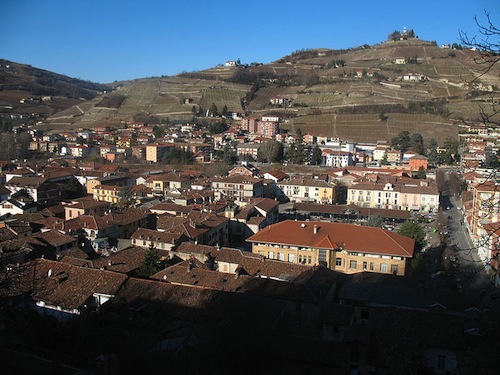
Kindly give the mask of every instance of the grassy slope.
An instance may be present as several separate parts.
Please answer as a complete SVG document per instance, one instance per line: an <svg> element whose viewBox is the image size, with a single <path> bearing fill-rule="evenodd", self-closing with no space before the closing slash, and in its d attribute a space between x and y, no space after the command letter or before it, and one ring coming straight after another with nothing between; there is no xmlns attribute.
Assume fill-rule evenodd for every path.
<svg viewBox="0 0 500 375"><path fill-rule="evenodd" d="M344 51L320 50L293 54L270 64L246 68L251 73L286 78L279 84L268 82L266 86L258 90L246 107L247 115L257 117L267 114L278 113L289 119L283 127L292 131L300 127L302 131L328 135L335 135L359 141L375 141L381 139L389 139L403 130L421 133L425 139L435 138L439 141L457 134L459 119L479 120L478 104L468 100L471 87L467 84L477 75L474 51L455 51L440 49L426 41L414 40L406 42L385 43L369 48ZM52 117L49 122L59 122L61 118L72 126L91 126L98 123L116 123L130 120L137 112L161 117L191 119L193 107L208 109L214 103L220 111L226 105L229 111L242 112L241 101L250 89L249 85L228 83L223 80L231 77L239 68L216 67L202 72L173 77L141 79L125 83L123 87L114 94L125 95L126 99L118 109L96 108L94 102L67 110ZM406 108L410 101L428 101L434 99L443 99L450 114L447 118L429 115L400 113L396 106ZM294 98L295 106L286 108L272 107L268 99L278 95ZM401 81L402 74L419 73L429 77L427 82L409 83ZM371 105L369 113L339 114L341 109L357 107ZM498 83L498 70L480 78L487 84ZM418 59L416 64L394 65L393 60L398 57ZM334 59L342 59L348 63L343 68L329 68L328 64ZM356 70L372 71L376 73L375 77L354 77ZM314 85L307 85L308 77L318 76ZM388 116L386 121L380 121L381 111ZM395 106L393 111L386 109L391 105ZM380 81L392 84L383 86Z"/></svg>

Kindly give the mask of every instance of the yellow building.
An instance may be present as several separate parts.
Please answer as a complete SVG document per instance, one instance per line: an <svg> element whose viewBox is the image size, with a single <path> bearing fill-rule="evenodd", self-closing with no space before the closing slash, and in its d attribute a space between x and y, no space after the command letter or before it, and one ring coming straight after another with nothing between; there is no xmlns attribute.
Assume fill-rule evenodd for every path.
<svg viewBox="0 0 500 375"><path fill-rule="evenodd" d="M161 162L165 153L169 152L171 149L175 147L173 144L164 144L160 145L147 145L146 148L146 160L149 161L156 163Z"/></svg>
<svg viewBox="0 0 500 375"><path fill-rule="evenodd" d="M268 226L246 240L252 243L252 252L269 258L298 264L323 265L331 269L345 273L353 273L366 271L400 275L406 275L408 261L413 257L415 244L414 240L396 233L378 228L339 223L288 220Z"/></svg>

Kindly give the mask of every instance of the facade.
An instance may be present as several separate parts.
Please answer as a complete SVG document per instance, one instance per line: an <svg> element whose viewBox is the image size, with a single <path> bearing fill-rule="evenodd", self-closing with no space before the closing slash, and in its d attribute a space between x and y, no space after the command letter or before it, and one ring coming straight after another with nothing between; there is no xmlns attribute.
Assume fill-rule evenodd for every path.
<svg viewBox="0 0 500 375"><path fill-rule="evenodd" d="M176 147L172 144L165 144L163 145L147 145L146 148L146 160L155 163L162 161L164 155L168 152L174 147Z"/></svg>
<svg viewBox="0 0 500 375"><path fill-rule="evenodd" d="M256 198L263 197L264 192L263 181L260 179L248 176L236 175L235 176L219 178L212 181L212 189L216 195L223 197L240 199L241 200L251 198Z"/></svg>
<svg viewBox="0 0 500 375"><path fill-rule="evenodd" d="M349 152L343 151L338 151L326 148L322 150L322 157L324 158L324 162L326 166L337 168L342 167L351 166L355 164L353 154Z"/></svg>
<svg viewBox="0 0 500 375"><path fill-rule="evenodd" d="M178 245L187 239L184 234L164 232L160 231L147 229L143 228L139 228L132 234L131 239L131 245L139 246L145 248L149 248L152 246L160 250L170 250Z"/></svg>
<svg viewBox="0 0 500 375"><path fill-rule="evenodd" d="M418 171L422 166L426 171L428 168L428 158L422 155L417 155L412 157L408 160L410 168L413 171Z"/></svg>
<svg viewBox="0 0 500 375"><path fill-rule="evenodd" d="M60 192L58 187L55 183L49 182L43 177L12 177L5 185L6 188L10 190L12 194L24 189L28 192L29 196L35 201L43 204L55 201L60 198Z"/></svg>
<svg viewBox="0 0 500 375"><path fill-rule="evenodd" d="M389 231L378 228L339 223L288 220L267 227L246 240L252 244L252 252L270 259L276 259L293 263L312 265L323 265L331 269L345 273L353 273L365 271L401 275L406 275L408 261L413 257L415 244L414 240Z"/></svg>
<svg viewBox="0 0 500 375"><path fill-rule="evenodd" d="M471 233L474 239L479 239L481 236L481 226L485 224L496 223L500 222L500 185L487 180L486 182L477 184L472 188L473 197L472 202L472 212L470 226Z"/></svg>
<svg viewBox="0 0 500 375"><path fill-rule="evenodd" d="M402 210L412 210L426 212L431 212L437 209L439 204L439 193L437 187L433 182L426 180L409 180L406 182L399 182L395 180L392 182L367 182L355 184L348 187L347 204L355 204L363 207L378 208L386 208Z"/></svg>
<svg viewBox="0 0 500 375"><path fill-rule="evenodd" d="M327 203L333 203L335 195L335 186L325 181L313 179L292 179L290 180L285 180L278 183L280 194L286 196L291 202L304 202Z"/></svg>
<svg viewBox="0 0 500 375"><path fill-rule="evenodd" d="M251 133L257 133L257 127L259 120L254 118L243 118L241 121L241 130L244 131Z"/></svg>
<svg viewBox="0 0 500 375"><path fill-rule="evenodd" d="M184 189L188 189L191 185L192 179L180 174L174 173L169 173L165 174L160 174L154 175L148 178L145 182L146 186L152 189L154 195L164 195L166 192L175 190Z"/></svg>
<svg viewBox="0 0 500 375"><path fill-rule="evenodd" d="M86 198L77 199L68 204L64 206L66 220L72 219L82 215L95 215L102 216L108 211L110 207L109 203L96 201L92 199Z"/></svg>
<svg viewBox="0 0 500 375"><path fill-rule="evenodd" d="M236 150L238 156L240 157L249 156L254 160L256 160L258 155L258 150L261 144L257 144L241 143L237 145Z"/></svg>

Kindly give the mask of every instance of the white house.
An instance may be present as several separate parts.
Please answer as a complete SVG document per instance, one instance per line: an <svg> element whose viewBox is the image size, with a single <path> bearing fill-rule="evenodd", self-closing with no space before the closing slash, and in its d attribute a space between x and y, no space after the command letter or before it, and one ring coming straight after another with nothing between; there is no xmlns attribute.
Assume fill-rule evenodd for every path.
<svg viewBox="0 0 500 375"><path fill-rule="evenodd" d="M337 168L342 167L350 166L354 165L354 161L353 154L349 152L343 151L338 151L330 149L323 149L322 154L326 166Z"/></svg>
<svg viewBox="0 0 500 375"><path fill-rule="evenodd" d="M32 202L27 202L19 201L15 199L9 199L0 203L0 217L9 216L19 214L30 213L37 212L37 205Z"/></svg>

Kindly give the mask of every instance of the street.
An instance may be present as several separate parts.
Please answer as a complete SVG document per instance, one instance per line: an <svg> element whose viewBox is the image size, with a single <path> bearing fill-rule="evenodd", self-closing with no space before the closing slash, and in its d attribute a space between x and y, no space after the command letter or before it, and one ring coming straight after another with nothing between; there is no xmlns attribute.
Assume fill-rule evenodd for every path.
<svg viewBox="0 0 500 375"><path fill-rule="evenodd" d="M500 291L494 287L490 281L490 277L487 272L470 237L464 221L464 211L461 205L461 200L459 195L451 191L449 182L450 176L450 171L445 171L445 187L441 194L440 202L442 223L445 236L446 247L452 251L445 251L443 262L451 262L454 271L453 273L454 281L457 291L474 300L480 301L484 304L489 304L493 301L499 303Z"/></svg>

